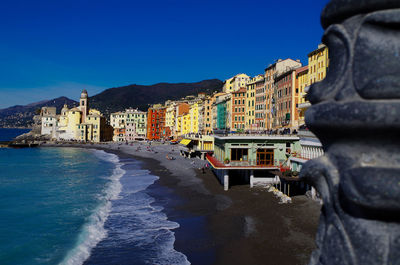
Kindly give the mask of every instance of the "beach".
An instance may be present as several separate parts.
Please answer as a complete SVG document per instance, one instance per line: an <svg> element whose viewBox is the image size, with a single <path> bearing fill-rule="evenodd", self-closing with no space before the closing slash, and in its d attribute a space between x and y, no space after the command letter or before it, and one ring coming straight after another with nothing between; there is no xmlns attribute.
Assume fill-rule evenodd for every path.
<svg viewBox="0 0 400 265"><path fill-rule="evenodd" d="M188 159L179 155L181 146L156 143L149 144L143 142L130 145L113 143L103 144L44 144L48 147L62 147L62 146L100 149L117 155L121 158L132 158L142 162L142 168L150 170L152 174L160 177L155 183L164 189L150 187L150 191L157 200L163 201L168 219L179 223L180 227L174 230L175 234L174 248L186 255L189 261L194 264L307 264L312 251L315 247L314 241L318 224L320 205L304 196L297 196L292 198L293 202L289 204L279 204L279 200L265 188L261 187L250 188L249 185L232 186L228 191L224 190L211 170L207 169L204 173L201 169L207 162L196 158ZM174 158L174 160L167 159L167 155Z"/></svg>

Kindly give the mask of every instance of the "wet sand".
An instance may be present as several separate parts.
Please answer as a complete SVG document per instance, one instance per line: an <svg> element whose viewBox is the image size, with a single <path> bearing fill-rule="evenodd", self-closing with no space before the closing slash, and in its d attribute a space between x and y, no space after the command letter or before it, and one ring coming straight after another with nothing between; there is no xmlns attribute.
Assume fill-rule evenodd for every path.
<svg viewBox="0 0 400 265"><path fill-rule="evenodd" d="M114 143L110 144L93 145L69 144L46 146L70 146L102 149L106 151L115 153L120 156L128 156L143 162L143 168L150 170L153 174L161 177L156 183L167 188L171 193L171 197L176 196L179 200L171 201L167 209L169 218L180 223L180 228L174 230L176 238L175 249L185 254L193 264L209 264L209 260L214 260L213 264L307 264L312 251L315 247L314 241L319 217L320 205L304 196L292 197L294 203L288 204L278 204L279 200L262 187L251 188L247 185L232 186L228 191L224 190L211 170L206 170L204 175L200 169L206 162L199 159L185 159L178 154L181 147L168 145L149 145L145 143L129 145L119 145ZM192 219L199 223L204 222L204 229L207 235L201 235L194 230ZM173 156L176 160L167 160L166 155Z"/></svg>

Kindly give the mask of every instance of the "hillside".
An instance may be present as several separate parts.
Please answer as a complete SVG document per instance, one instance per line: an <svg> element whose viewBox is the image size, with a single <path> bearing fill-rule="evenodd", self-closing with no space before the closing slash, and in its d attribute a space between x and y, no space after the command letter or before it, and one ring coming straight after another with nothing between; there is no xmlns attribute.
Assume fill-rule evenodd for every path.
<svg viewBox="0 0 400 265"><path fill-rule="evenodd" d="M66 104L70 107L78 104L79 103L66 97L60 97L55 99L50 100L46 100L22 106L23 105L18 105L3 109L0 109L0 127L30 127L33 123L32 119L36 111L45 106L49 106L56 107L59 113L64 104Z"/></svg>
<svg viewBox="0 0 400 265"><path fill-rule="evenodd" d="M135 85L137 84L122 87L110 88L92 97L89 94L91 107L98 109L103 113L107 115L113 112L123 110L130 107L137 108L144 110L148 109L149 104L164 103L167 99L176 100L189 95L196 95L200 92L204 92L210 94L215 91L220 91L222 88L223 82L217 79L212 79L210 80L206 80L194 83L160 83L152 85Z"/></svg>
<svg viewBox="0 0 400 265"><path fill-rule="evenodd" d="M174 100L190 95L196 95L200 92L204 92L210 94L215 91L220 91L224 82L217 79L212 79L194 83L160 83L152 85L133 85L111 88L91 97L89 90L90 107L100 110L107 118L110 113L123 110L130 107L137 108L143 110L147 110L149 104L162 103L169 99ZM30 127L33 123L32 119L38 109L44 106L53 106L57 108L57 114L61 111L62 106L66 103L70 107L74 105L78 105L78 102L65 97L60 97L55 99L42 101L23 106L19 105L0 110L0 127Z"/></svg>

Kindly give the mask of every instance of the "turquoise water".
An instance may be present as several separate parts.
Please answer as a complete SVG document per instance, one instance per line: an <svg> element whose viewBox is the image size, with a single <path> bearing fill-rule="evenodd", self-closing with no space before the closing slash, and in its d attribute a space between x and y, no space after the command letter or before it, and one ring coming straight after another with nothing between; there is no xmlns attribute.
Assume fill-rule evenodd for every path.
<svg viewBox="0 0 400 265"><path fill-rule="evenodd" d="M66 264L77 264L87 258L87 252L107 234L102 227L110 206L110 198L119 192L118 179L123 173L121 169L116 167L114 155L99 152L97 156L91 151L70 148L56 149L47 148L27 149L14 149L2 148L0 154L0 264L5 265L10 264L58 264L62 262Z"/></svg>
<svg viewBox="0 0 400 265"><path fill-rule="evenodd" d="M115 155L99 150L72 148L32 148L20 149L0 148L0 265L66 264L70 265L87 264L105 265L116 264L189 264L186 256L174 249L175 236L173 230L179 227L178 223L168 220L162 205L155 205L156 199L150 194L148 188L159 178L142 169L140 162L132 159L120 159Z"/></svg>

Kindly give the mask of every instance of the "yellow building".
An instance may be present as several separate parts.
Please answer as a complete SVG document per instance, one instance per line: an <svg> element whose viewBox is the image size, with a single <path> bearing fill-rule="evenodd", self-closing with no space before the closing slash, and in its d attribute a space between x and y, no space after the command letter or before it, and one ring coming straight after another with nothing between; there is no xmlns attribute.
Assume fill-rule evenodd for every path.
<svg viewBox="0 0 400 265"><path fill-rule="evenodd" d="M166 102L166 106L165 123L165 127L169 127L172 135L175 136L176 126L176 103L172 101L173 102Z"/></svg>
<svg viewBox="0 0 400 265"><path fill-rule="evenodd" d="M323 44L319 44L317 49L308 54L308 63L309 69L308 73L309 79L309 85L313 85L311 84L322 81L326 76L328 68L329 68L329 53L328 48L327 46Z"/></svg>
<svg viewBox="0 0 400 265"><path fill-rule="evenodd" d="M308 107L310 104L306 99L306 94L308 90L309 86L309 79L308 70L309 72L308 66L303 66L305 67L299 68L296 72L296 90L298 90L298 97L297 110L299 114L298 118L298 122L299 126L305 124L305 111Z"/></svg>
<svg viewBox="0 0 400 265"><path fill-rule="evenodd" d="M86 90L83 90L80 97L79 106L69 109L65 104L58 119L57 134L57 140L72 140L96 142L106 141L110 141L112 128L107 123L105 119L98 110L93 109L89 109L89 98Z"/></svg>
<svg viewBox="0 0 400 265"><path fill-rule="evenodd" d="M200 122L200 116L202 116L200 112L201 102L199 100L198 102L192 103L189 107L190 125L189 133L199 133Z"/></svg>
<svg viewBox="0 0 400 265"><path fill-rule="evenodd" d="M245 130L253 130L257 129L256 124L255 117L256 95L256 89L260 86L264 86L264 79L265 81L264 75L257 75L249 80L246 86L246 107L245 114L246 112L245 119Z"/></svg>
<svg viewBox="0 0 400 265"><path fill-rule="evenodd" d="M102 128L101 124L105 122L105 118L101 116L101 115L100 111L93 109L89 109L89 113L86 117L86 121L85 123L81 123L77 125L77 139L83 141L87 141L100 142L101 140L101 132Z"/></svg>
<svg viewBox="0 0 400 265"><path fill-rule="evenodd" d="M234 92L238 90L242 87L246 87L247 81L251 78L247 75L242 73L243 74L238 74L233 77L226 80L225 81L223 85L223 92L226 93L230 93Z"/></svg>
<svg viewBox="0 0 400 265"><path fill-rule="evenodd" d="M182 127L181 131L181 135L184 135L190 133L191 123L190 114L188 113L186 114L181 116L182 121L181 125Z"/></svg>

